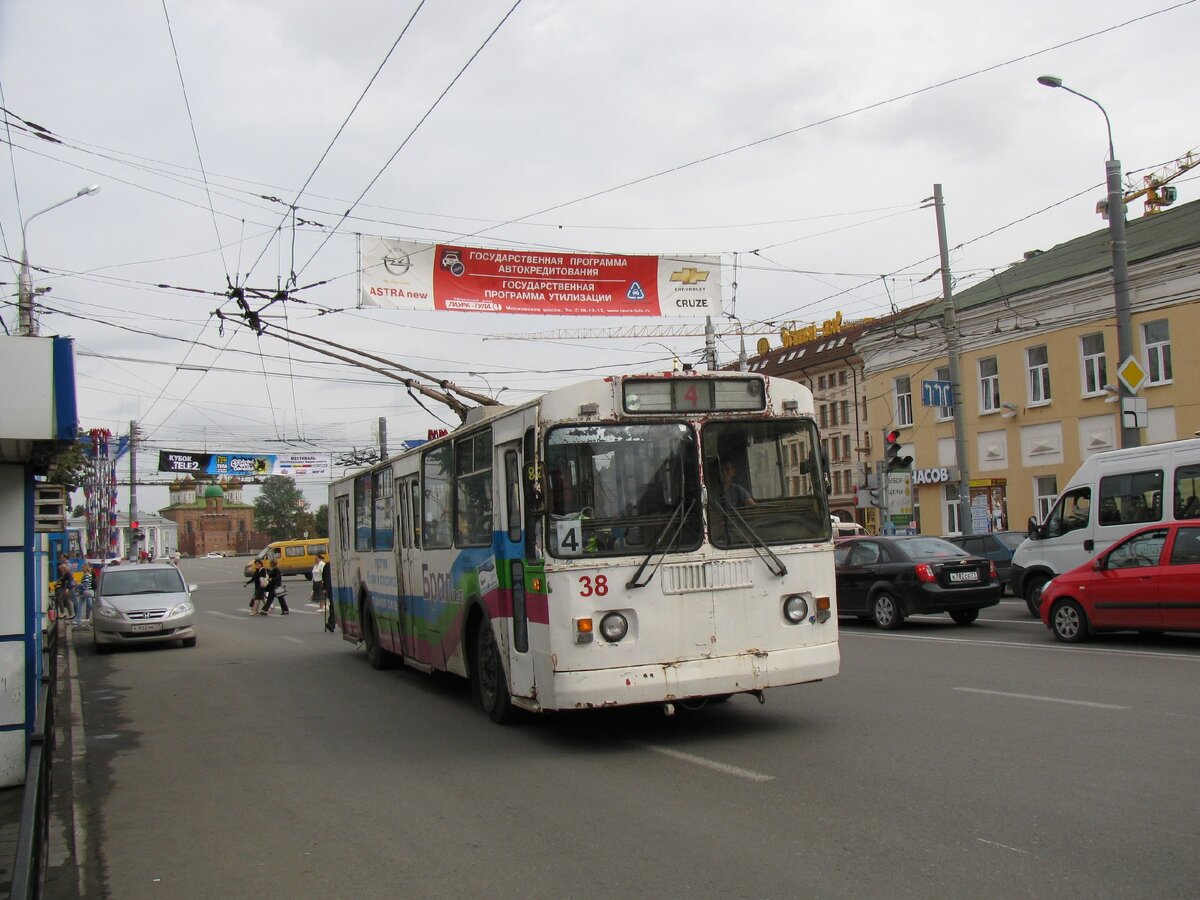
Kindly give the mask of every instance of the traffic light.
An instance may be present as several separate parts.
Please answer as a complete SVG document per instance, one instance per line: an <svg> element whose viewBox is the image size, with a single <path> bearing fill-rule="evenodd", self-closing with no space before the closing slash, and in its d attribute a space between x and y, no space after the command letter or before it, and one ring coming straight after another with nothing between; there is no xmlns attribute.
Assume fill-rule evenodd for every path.
<svg viewBox="0 0 1200 900"><path fill-rule="evenodd" d="M901 449L900 438L902 433L898 430L891 430L885 435L884 466L884 471L902 471L910 468L913 461L912 457L900 455Z"/></svg>
<svg viewBox="0 0 1200 900"><path fill-rule="evenodd" d="M859 508L879 508L879 490L866 487L861 487L857 489L855 497L855 505Z"/></svg>

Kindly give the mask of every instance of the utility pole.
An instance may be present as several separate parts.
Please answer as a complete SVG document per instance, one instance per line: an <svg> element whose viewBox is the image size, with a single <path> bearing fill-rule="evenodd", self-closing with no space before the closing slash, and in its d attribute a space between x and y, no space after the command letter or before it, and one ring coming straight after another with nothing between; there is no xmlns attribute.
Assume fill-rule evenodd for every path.
<svg viewBox="0 0 1200 900"><path fill-rule="evenodd" d="M131 562L137 560L137 552L140 548L140 543L136 536L138 518L137 493L136 457L137 449L137 420L131 420L129 434L130 480L129 535L129 558Z"/></svg>
<svg viewBox="0 0 1200 900"><path fill-rule="evenodd" d="M711 316L707 316L705 326L705 357L708 370L711 371L717 369L715 341L715 331Z"/></svg>
<svg viewBox="0 0 1200 900"><path fill-rule="evenodd" d="M956 466L959 471L959 531L966 536L972 534L968 457L959 354L959 335L956 318L956 309L952 291L942 189L942 184L934 184L934 203L939 243L940 264L944 309L944 326L946 331L952 396L952 404Z"/></svg>
<svg viewBox="0 0 1200 900"><path fill-rule="evenodd" d="M388 456L387 445L387 434L386 417L380 416L378 420L379 448L381 461L386 460Z"/></svg>

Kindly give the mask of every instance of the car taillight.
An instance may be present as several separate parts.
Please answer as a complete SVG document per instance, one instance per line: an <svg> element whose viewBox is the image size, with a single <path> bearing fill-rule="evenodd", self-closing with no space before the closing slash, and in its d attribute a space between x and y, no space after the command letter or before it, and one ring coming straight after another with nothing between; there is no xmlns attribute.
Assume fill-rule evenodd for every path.
<svg viewBox="0 0 1200 900"><path fill-rule="evenodd" d="M994 561L989 561L989 570L990 578L993 579L998 580L998 574L996 566Z"/></svg>
<svg viewBox="0 0 1200 900"><path fill-rule="evenodd" d="M918 581L928 583L936 582L936 577L932 568L929 564L923 563L915 565L915 573Z"/></svg>

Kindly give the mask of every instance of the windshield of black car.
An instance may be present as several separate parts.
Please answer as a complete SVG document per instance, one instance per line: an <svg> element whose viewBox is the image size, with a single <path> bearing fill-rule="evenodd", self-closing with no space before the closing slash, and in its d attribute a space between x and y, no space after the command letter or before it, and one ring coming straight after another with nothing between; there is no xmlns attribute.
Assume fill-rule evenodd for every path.
<svg viewBox="0 0 1200 900"><path fill-rule="evenodd" d="M102 577L102 597L109 597L159 593L184 593L185 589L180 572L175 569L143 569L132 567L120 569L108 569Z"/></svg>
<svg viewBox="0 0 1200 900"><path fill-rule="evenodd" d="M705 425L702 437L710 537L714 546L721 548L746 547L758 542L773 544L829 540L833 536L818 452L818 435L813 421L805 419L786 420L715 422Z"/></svg>
<svg viewBox="0 0 1200 900"><path fill-rule="evenodd" d="M943 558L952 559L964 558L971 555L961 548L941 538L916 536L918 537L900 538L896 540L896 544L910 559L919 560L926 560Z"/></svg>
<svg viewBox="0 0 1200 900"><path fill-rule="evenodd" d="M665 552L695 550L699 545L704 531L699 506L699 474L695 432L684 423L630 425L574 425L552 429L548 434L545 458L548 521L547 546L553 557L586 558L647 553L661 536L659 550Z"/></svg>

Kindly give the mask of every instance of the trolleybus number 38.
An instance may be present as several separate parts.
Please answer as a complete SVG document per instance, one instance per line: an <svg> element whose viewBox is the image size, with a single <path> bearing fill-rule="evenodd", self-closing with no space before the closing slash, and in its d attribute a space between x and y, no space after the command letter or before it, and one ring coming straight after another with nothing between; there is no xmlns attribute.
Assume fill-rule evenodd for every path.
<svg viewBox="0 0 1200 900"><path fill-rule="evenodd" d="M585 575L579 577L580 589L580 597L589 597L593 595L600 596L607 596L608 590L607 577L603 574L599 574L593 577Z"/></svg>

